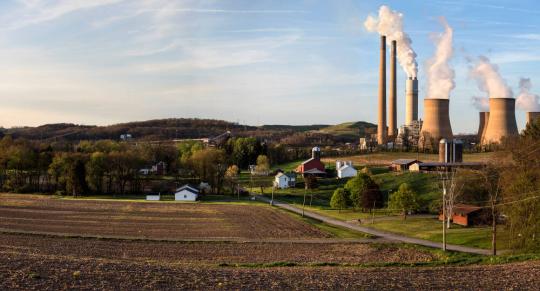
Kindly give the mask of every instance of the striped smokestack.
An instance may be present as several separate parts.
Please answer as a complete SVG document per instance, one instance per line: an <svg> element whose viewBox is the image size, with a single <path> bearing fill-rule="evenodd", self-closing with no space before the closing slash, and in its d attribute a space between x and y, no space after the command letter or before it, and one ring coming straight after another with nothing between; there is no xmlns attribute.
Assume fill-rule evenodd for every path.
<svg viewBox="0 0 540 291"><path fill-rule="evenodd" d="M379 145L385 144L387 135L386 120L386 37L381 35L380 46L380 66L379 87L378 106L379 104L377 135L377 140Z"/></svg>
<svg viewBox="0 0 540 291"><path fill-rule="evenodd" d="M397 134L397 107L396 74L396 60L397 48L396 46L397 44L395 39L391 43L390 75L390 93L389 104L388 127L388 134L391 139L395 138Z"/></svg>

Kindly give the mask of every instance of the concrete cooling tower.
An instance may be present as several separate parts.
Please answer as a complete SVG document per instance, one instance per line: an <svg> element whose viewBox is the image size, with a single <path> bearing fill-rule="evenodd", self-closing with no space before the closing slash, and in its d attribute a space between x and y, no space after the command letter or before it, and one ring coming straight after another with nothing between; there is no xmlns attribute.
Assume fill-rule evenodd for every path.
<svg viewBox="0 0 540 291"><path fill-rule="evenodd" d="M406 102L405 125L411 125L412 121L418 120L418 80L415 78L408 78L406 81Z"/></svg>
<svg viewBox="0 0 540 291"><path fill-rule="evenodd" d="M527 125L531 123L536 122L536 120L540 119L540 112L526 112L526 119Z"/></svg>
<svg viewBox="0 0 540 291"><path fill-rule="evenodd" d="M482 141L483 136L487 127L487 126L489 119L489 112L479 112L479 123L478 136L478 141Z"/></svg>
<svg viewBox="0 0 540 291"><path fill-rule="evenodd" d="M428 136L438 143L442 138L449 140L453 140L453 135L449 117L449 99L424 99L424 120L421 132L421 138Z"/></svg>
<svg viewBox="0 0 540 291"><path fill-rule="evenodd" d="M515 115L515 106L516 100L513 98L490 98L490 111L488 123L482 141L483 146L493 143L499 143L503 137L518 136L518 130Z"/></svg>

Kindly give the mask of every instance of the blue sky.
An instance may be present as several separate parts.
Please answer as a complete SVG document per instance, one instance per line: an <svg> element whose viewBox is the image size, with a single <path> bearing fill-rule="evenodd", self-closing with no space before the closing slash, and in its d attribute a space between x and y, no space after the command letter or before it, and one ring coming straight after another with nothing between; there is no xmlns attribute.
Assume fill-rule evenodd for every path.
<svg viewBox="0 0 540 291"><path fill-rule="evenodd" d="M519 77L531 77L534 92L540 92L540 19L540 5L535 1L320 1L252 1L96 0L1 0L0 5L0 125L6 127L61 122L88 124L107 124L156 118L185 117L215 118L251 124L331 124L356 120L376 122L378 53L378 36L364 31L363 22L370 13L375 15L380 5L385 4L404 14L405 29L413 40L413 47L418 55L421 105L425 90L424 66L435 50L430 37L443 30L437 18L444 15L454 30L455 53L452 63L456 71L456 87L451 94L451 119L454 132L475 132L477 128L477 110L472 106L471 97L484 95L468 77L467 56L485 55L498 65L503 76L516 94ZM398 70L398 123L404 122L404 72ZM518 125L523 128L524 112L517 111Z"/></svg>

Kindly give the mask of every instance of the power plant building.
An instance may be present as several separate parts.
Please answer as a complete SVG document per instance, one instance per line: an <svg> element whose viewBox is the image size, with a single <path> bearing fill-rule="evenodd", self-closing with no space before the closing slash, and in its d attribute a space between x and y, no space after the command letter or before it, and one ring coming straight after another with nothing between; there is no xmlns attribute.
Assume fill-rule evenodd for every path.
<svg viewBox="0 0 540 291"><path fill-rule="evenodd" d="M526 112L526 119L527 125L536 122L539 118L540 120L540 112Z"/></svg>
<svg viewBox="0 0 540 291"><path fill-rule="evenodd" d="M494 143L499 143L504 137L517 136L518 134L518 130L515 115L515 106L516 100L513 98L490 98L490 109L489 118L485 132L482 138L482 145L488 145Z"/></svg>

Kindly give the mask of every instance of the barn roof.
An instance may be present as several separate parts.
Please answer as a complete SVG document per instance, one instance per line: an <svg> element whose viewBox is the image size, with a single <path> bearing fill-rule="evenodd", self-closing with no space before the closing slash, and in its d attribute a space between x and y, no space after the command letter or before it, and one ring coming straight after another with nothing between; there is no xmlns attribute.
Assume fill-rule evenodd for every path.
<svg viewBox="0 0 540 291"><path fill-rule="evenodd" d="M464 204L456 204L453 208L453 212L457 214L469 214L477 211L482 209L482 208L477 206Z"/></svg>
<svg viewBox="0 0 540 291"><path fill-rule="evenodd" d="M421 162L415 159L398 159L391 162L392 164L403 165L404 165L412 164L418 162L422 163Z"/></svg>
<svg viewBox="0 0 540 291"><path fill-rule="evenodd" d="M177 189L176 192L179 192L185 190L190 192L194 194L199 194L199 190L195 187L187 184Z"/></svg>

